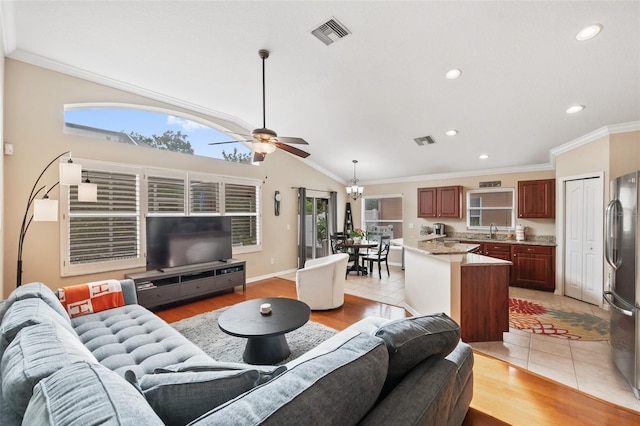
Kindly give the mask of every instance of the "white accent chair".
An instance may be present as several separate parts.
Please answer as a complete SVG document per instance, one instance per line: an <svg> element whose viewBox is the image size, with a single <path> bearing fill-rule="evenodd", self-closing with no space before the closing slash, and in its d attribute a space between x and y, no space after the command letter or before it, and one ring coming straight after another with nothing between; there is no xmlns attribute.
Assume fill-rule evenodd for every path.
<svg viewBox="0 0 640 426"><path fill-rule="evenodd" d="M297 296L299 300L307 304L313 310L326 310L338 308L344 304L344 289L346 277L346 271L349 255L345 253L339 253L315 259L310 259L305 262L304 268L297 271L296 276L296 282Z"/></svg>

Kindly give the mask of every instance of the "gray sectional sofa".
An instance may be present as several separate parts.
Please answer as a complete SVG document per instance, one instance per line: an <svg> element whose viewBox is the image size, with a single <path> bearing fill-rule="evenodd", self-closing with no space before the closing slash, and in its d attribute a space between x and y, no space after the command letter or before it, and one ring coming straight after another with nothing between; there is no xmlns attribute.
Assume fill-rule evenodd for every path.
<svg viewBox="0 0 640 426"><path fill-rule="evenodd" d="M472 398L473 376L473 355L470 347L460 341L459 325L442 313L393 321L372 317L360 321L298 358L282 366L260 366L215 361L150 311L137 304L133 281L122 280L126 306L70 319L54 293L45 284L33 283L18 288L0 306L0 424L5 425L36 425L108 424L121 425L247 425L252 424L361 425L458 425L462 423Z"/></svg>

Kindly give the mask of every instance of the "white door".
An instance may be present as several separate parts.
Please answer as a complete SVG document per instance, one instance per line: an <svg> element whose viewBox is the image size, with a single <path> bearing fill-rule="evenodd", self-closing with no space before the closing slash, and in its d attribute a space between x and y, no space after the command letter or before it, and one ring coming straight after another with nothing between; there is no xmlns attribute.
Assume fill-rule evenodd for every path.
<svg viewBox="0 0 640 426"><path fill-rule="evenodd" d="M599 306L602 302L603 278L603 195L602 178L594 178L565 181L565 270L565 295Z"/></svg>

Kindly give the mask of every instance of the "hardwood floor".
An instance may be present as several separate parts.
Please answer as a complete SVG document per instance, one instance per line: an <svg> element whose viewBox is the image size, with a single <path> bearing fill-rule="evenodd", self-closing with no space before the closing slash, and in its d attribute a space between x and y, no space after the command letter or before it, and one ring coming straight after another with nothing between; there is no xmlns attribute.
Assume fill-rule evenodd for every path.
<svg viewBox="0 0 640 426"><path fill-rule="evenodd" d="M640 425L640 413L597 399L577 390L547 379L488 356L475 352L474 379L474 397L468 414L464 422L465 426L520 425ZM296 297L295 283L286 279L272 278L247 285L246 293L238 292L226 294L156 311L156 314L169 323L251 299L266 297ZM330 311L313 311L310 319L339 331L367 316L379 316L394 319L411 316L402 308L346 294L344 307Z"/></svg>

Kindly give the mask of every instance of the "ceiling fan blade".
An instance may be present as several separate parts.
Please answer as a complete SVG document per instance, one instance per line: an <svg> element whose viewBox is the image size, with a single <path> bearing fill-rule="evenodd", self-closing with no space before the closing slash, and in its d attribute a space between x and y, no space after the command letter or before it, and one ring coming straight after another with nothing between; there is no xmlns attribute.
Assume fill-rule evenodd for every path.
<svg viewBox="0 0 640 426"><path fill-rule="evenodd" d="M236 141L232 141L214 142L208 144L210 145L214 145L229 144L234 143L247 142L251 140L234 140Z"/></svg>
<svg viewBox="0 0 640 426"><path fill-rule="evenodd" d="M300 157L305 158L309 156L310 154L302 150L292 146L287 145L281 142L274 142L275 145L279 148L285 151Z"/></svg>
<svg viewBox="0 0 640 426"><path fill-rule="evenodd" d="M285 143L288 144L303 144L308 145L308 142L301 138L293 137L278 137L279 142Z"/></svg>
<svg viewBox="0 0 640 426"><path fill-rule="evenodd" d="M266 156L266 154L257 152L254 152L253 161L254 162L260 162L264 160Z"/></svg>

